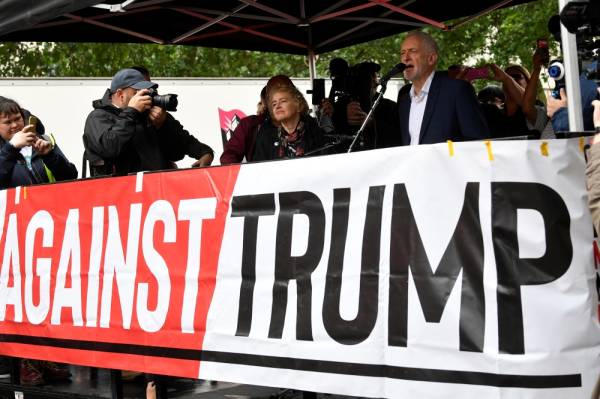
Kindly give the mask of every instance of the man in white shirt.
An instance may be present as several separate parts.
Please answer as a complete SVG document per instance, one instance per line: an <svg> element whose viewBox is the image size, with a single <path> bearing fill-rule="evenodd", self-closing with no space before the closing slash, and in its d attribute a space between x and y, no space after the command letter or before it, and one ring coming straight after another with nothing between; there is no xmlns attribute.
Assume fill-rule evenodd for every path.
<svg viewBox="0 0 600 399"><path fill-rule="evenodd" d="M460 141L484 139L490 137L489 130L475 95L473 87L467 82L450 78L443 73L435 71L439 55L439 49L434 39L426 33L419 31L413 31L408 34L401 46L401 60L406 66L404 73L404 78L412 83L410 90L400 90L398 101L400 123L401 145L429 144L443 142L448 140Z"/></svg>

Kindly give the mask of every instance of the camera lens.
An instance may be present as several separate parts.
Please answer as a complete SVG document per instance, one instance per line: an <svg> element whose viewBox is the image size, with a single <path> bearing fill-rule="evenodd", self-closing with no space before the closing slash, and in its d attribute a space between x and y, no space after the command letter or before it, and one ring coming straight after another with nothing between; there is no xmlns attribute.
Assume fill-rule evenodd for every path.
<svg viewBox="0 0 600 399"><path fill-rule="evenodd" d="M152 97L152 105L157 106L164 109L168 111L177 111L178 101L176 94L167 94L165 95L156 95Z"/></svg>
<svg viewBox="0 0 600 399"><path fill-rule="evenodd" d="M548 68L548 75L552 78L556 80L562 79L564 76L564 68L561 62L553 62Z"/></svg>

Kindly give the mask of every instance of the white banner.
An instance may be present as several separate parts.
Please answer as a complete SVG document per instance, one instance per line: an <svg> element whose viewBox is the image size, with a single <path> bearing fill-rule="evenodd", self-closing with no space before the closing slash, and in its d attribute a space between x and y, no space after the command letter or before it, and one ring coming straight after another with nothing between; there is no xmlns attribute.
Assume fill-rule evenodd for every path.
<svg viewBox="0 0 600 399"><path fill-rule="evenodd" d="M580 140L555 140L551 141L479 142L430 145L241 166L224 232L214 295L209 309L199 377L368 397L409 398L451 397L464 398L522 397L533 398L589 398L600 371L598 322L592 247L593 238L584 180L584 162Z"/></svg>
<svg viewBox="0 0 600 399"><path fill-rule="evenodd" d="M587 207L582 142L576 140L481 142L428 145L285 161L191 169L0 190L0 354L108 368L379 398L589 398L600 372L600 333L592 245L592 225Z"/></svg>

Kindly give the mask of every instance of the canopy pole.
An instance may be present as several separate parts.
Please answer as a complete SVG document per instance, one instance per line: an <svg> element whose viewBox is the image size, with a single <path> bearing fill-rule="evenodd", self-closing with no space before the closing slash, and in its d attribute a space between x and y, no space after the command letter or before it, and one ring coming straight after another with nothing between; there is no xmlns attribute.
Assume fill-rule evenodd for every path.
<svg viewBox="0 0 600 399"><path fill-rule="evenodd" d="M316 56L314 50L310 49L308 51L308 62L309 72L311 83L317 78L316 69Z"/></svg>
<svg viewBox="0 0 600 399"><path fill-rule="evenodd" d="M565 82L568 101L568 110L569 130L581 132L584 128L582 109L581 94L579 77L578 56L576 42L576 38L574 34L569 33L565 26L561 22L560 26L563 57L563 64L565 68ZM559 0L559 10L561 10L570 0Z"/></svg>

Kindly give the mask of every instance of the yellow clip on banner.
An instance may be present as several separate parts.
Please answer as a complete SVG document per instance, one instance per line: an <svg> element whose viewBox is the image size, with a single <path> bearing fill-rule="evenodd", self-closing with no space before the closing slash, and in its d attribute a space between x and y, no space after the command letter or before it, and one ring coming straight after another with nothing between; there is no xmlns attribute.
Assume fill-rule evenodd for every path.
<svg viewBox="0 0 600 399"><path fill-rule="evenodd" d="M487 147L488 157L491 162L492 161L494 160L494 156L492 150L492 145L491 141L487 140L489 141L485 141L486 149Z"/></svg>
<svg viewBox="0 0 600 399"><path fill-rule="evenodd" d="M452 140L447 140L448 148L450 157L454 156L454 146Z"/></svg>

